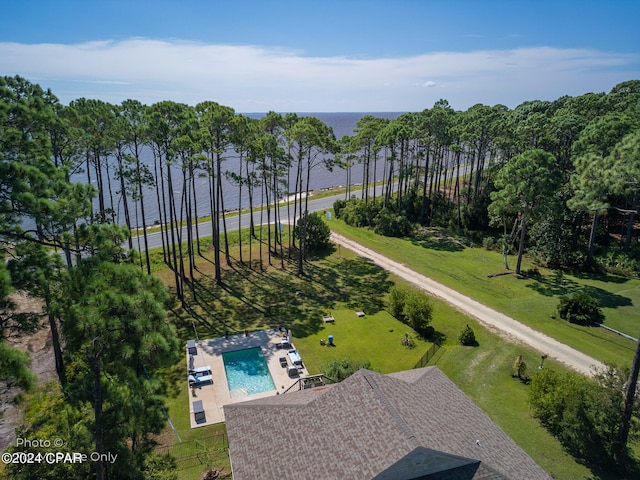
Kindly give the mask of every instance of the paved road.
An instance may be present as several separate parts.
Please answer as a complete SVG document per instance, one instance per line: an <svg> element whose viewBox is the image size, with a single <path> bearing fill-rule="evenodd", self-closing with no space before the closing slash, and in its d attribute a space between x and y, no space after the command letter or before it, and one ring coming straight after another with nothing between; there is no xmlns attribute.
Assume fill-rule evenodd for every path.
<svg viewBox="0 0 640 480"><path fill-rule="evenodd" d="M309 197L308 208L310 212L317 211L321 211L332 208L335 201L339 199L344 199L344 193L316 199ZM250 224L250 214L246 213L239 216L232 216L227 218L226 222L228 231L238 230L240 220L242 228L248 228ZM147 234L149 245L149 249L153 249L162 247L162 239L159 231ZM208 222L199 223L198 227L201 238L212 236L212 224L209 220ZM133 237L133 243L135 248L142 252L145 249L142 235ZM280 211L283 223L287 223L287 213L286 206L281 206ZM255 225L261 224L260 212L256 211L253 215ZM182 238L186 241L186 227L182 227ZM380 195L382 189L379 185L376 189L376 195ZM266 223L266 211L264 211L262 221ZM291 206L291 215L293 215L293 206ZM220 231L222 231L222 222L220 222ZM355 192L359 199L360 192ZM195 236L195 227L193 229L192 228Z"/></svg>
<svg viewBox="0 0 640 480"><path fill-rule="evenodd" d="M505 315L406 267L341 235L331 232L331 240L353 251L359 255L370 259L379 266L412 283L432 295L441 299L470 316L508 340L523 343L581 373L589 376L593 374L593 367L604 370L605 366L601 362L578 351Z"/></svg>

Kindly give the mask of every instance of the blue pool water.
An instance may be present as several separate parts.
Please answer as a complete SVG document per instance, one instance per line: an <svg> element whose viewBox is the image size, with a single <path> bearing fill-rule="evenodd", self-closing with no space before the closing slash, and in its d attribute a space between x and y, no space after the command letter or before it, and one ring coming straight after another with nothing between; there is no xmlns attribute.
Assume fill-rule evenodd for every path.
<svg viewBox="0 0 640 480"><path fill-rule="evenodd" d="M223 353L222 356L229 390L232 397L255 394L275 390L276 388L260 348L256 348L246 349Z"/></svg>

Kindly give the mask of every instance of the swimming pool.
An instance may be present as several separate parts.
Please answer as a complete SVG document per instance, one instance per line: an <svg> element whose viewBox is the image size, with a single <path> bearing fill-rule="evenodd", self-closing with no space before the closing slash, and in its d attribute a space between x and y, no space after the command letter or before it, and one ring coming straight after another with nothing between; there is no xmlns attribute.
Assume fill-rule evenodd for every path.
<svg viewBox="0 0 640 480"><path fill-rule="evenodd" d="M240 350L223 353L222 355L228 387L232 398L245 395L250 395L270 391L276 389L275 385L260 347Z"/></svg>

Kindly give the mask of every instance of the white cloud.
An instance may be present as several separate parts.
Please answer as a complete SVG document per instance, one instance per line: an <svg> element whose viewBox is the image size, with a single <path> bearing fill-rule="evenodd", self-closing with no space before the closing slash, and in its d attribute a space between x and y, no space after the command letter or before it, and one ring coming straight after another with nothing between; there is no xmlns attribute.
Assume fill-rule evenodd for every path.
<svg viewBox="0 0 640 480"><path fill-rule="evenodd" d="M558 98L563 95L576 95L590 91L606 91L621 81L638 77L638 55L545 47L466 52L433 52L409 57L389 58L312 57L298 51L246 45L213 45L181 41L164 41L133 38L122 41L99 41L73 45L0 43L0 75L22 75L53 91L64 103L80 97L99 98L116 103L130 97L149 104L161 100L173 100L193 104L205 100L214 100L244 112L269 110L288 111L402 111L426 109L441 97L459 110L476 103L516 105L525 100Z"/></svg>

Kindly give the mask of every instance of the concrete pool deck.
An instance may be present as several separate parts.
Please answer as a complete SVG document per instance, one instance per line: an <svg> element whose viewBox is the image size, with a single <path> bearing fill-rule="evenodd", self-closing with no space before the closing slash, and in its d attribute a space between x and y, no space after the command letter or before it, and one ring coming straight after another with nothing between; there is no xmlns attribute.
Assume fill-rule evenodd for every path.
<svg viewBox="0 0 640 480"><path fill-rule="evenodd" d="M282 367L279 361L280 357L287 357L287 349L279 348L283 333L275 329L265 331L251 332L246 336L243 334L207 340L195 340L197 352L193 357L193 368L211 366L213 382L190 389L189 402L189 414L192 428L224 422L223 406L226 405L275 395L284 391L296 382L298 378L308 375L305 367L300 370L299 376L289 377L287 369ZM227 352L258 347L261 349L277 390L250 395L236 391L231 394L228 387L222 355ZM194 413L194 402L201 400L204 411L204 418L196 421ZM189 366L189 355L188 348L186 352L187 364ZM185 380L188 373L185 371Z"/></svg>

